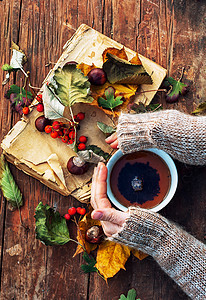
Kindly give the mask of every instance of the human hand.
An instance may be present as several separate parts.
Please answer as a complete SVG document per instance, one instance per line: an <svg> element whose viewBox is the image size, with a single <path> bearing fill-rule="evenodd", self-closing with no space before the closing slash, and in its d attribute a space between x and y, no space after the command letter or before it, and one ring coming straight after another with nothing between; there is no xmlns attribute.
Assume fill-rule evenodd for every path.
<svg viewBox="0 0 206 300"><path fill-rule="evenodd" d="M107 138L105 139L106 143L110 144L110 145L113 149L117 149L118 147L118 143L117 136L116 132L114 133Z"/></svg>
<svg viewBox="0 0 206 300"><path fill-rule="evenodd" d="M101 161L95 169L92 181L91 196L91 204L94 209L92 213L92 218L100 220L105 234L108 236L110 236L120 231L127 217L129 217L129 213L116 210L116 209L112 208L111 204L107 196L107 168Z"/></svg>

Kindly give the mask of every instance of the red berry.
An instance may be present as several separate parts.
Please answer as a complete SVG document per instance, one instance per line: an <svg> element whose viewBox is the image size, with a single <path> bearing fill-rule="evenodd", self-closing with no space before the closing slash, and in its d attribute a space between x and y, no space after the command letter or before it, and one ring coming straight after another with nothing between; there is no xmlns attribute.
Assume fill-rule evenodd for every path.
<svg viewBox="0 0 206 300"><path fill-rule="evenodd" d="M72 207L68 209L68 212L71 216L76 214L76 208L74 207Z"/></svg>
<svg viewBox="0 0 206 300"><path fill-rule="evenodd" d="M57 138L59 134L58 133L57 131L52 131L50 134L51 137L53 138Z"/></svg>
<svg viewBox="0 0 206 300"><path fill-rule="evenodd" d="M54 121L52 124L52 128L56 130L59 129L61 128L59 127L61 127L59 122L58 121Z"/></svg>
<svg viewBox="0 0 206 300"><path fill-rule="evenodd" d="M29 108L28 107L24 107L23 110L23 114L27 115L29 112Z"/></svg>
<svg viewBox="0 0 206 300"><path fill-rule="evenodd" d="M70 214L65 214L64 217L66 220L70 220L71 217Z"/></svg>
<svg viewBox="0 0 206 300"><path fill-rule="evenodd" d="M46 133L51 133L52 129L53 128L49 125L47 125L44 130L45 130Z"/></svg>
<svg viewBox="0 0 206 300"><path fill-rule="evenodd" d="M79 142L82 143L86 143L87 141L87 137L85 136L80 136L79 138Z"/></svg>
<svg viewBox="0 0 206 300"><path fill-rule="evenodd" d="M80 121L83 120L85 117L85 113L81 112L79 112L76 117L78 118L76 119Z"/></svg>
<svg viewBox="0 0 206 300"><path fill-rule="evenodd" d="M86 149L86 145L84 143L80 143L78 146L78 150L81 150L79 151L84 150Z"/></svg>
<svg viewBox="0 0 206 300"><path fill-rule="evenodd" d="M58 135L60 138L63 137L63 132L60 130L58 130Z"/></svg>
<svg viewBox="0 0 206 300"><path fill-rule="evenodd" d="M39 103L37 106L37 111L39 112L43 112L44 111L44 107L42 103Z"/></svg>
<svg viewBox="0 0 206 300"><path fill-rule="evenodd" d="M76 211L77 211L78 214L80 214L81 207L77 207Z"/></svg>
<svg viewBox="0 0 206 300"><path fill-rule="evenodd" d="M37 101L42 102L42 94L38 94L36 98L37 98Z"/></svg>
<svg viewBox="0 0 206 300"><path fill-rule="evenodd" d="M81 215L85 215L86 211L86 209L84 208L80 208L79 213Z"/></svg>
<svg viewBox="0 0 206 300"><path fill-rule="evenodd" d="M68 136L64 136L63 138L62 136L62 142L67 143L68 143L69 140Z"/></svg>
<svg viewBox="0 0 206 300"><path fill-rule="evenodd" d="M75 131L70 131L69 133L69 137L70 139L74 139L75 137Z"/></svg>
<svg viewBox="0 0 206 300"><path fill-rule="evenodd" d="M72 140L71 138L68 142L68 144L73 144L74 142L73 138Z"/></svg>
<svg viewBox="0 0 206 300"><path fill-rule="evenodd" d="M69 129L68 128L64 128L63 131L63 132L65 135L69 133Z"/></svg>

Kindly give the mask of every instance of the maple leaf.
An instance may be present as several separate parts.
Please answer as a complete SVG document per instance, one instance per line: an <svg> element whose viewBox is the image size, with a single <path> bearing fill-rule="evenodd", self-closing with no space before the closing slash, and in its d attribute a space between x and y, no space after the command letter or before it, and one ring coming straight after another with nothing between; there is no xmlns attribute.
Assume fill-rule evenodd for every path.
<svg viewBox="0 0 206 300"><path fill-rule="evenodd" d="M118 300L139 300L141 299L136 299L136 293L135 289L130 289L127 294L127 296L126 296L122 294L120 295L120 299Z"/></svg>
<svg viewBox="0 0 206 300"><path fill-rule="evenodd" d="M84 252L83 257L84 261L85 259L86 264L82 264L81 267L82 271L85 273L98 272L97 268L95 267L96 263L96 260L86 252Z"/></svg>
<svg viewBox="0 0 206 300"><path fill-rule="evenodd" d="M168 103L172 103L176 102L179 97L180 94L184 95L186 93L187 89L187 85L183 83L178 80L178 81L171 77L168 77L164 80L163 85L166 87L170 88L166 96L166 100Z"/></svg>
<svg viewBox="0 0 206 300"><path fill-rule="evenodd" d="M108 60L103 64L103 68L107 75L108 81L113 84L113 83L132 84L138 84L136 85L145 84L152 84L152 80L151 77L146 71L142 65L134 64L131 63L112 54L108 53L107 54Z"/></svg>
<svg viewBox="0 0 206 300"><path fill-rule="evenodd" d="M125 265L126 262L130 255L130 248L126 246L114 242L108 241L104 241L104 242L100 244L98 249L97 252L97 256L96 258L97 264L95 265L101 275L103 275L105 279L112 277L121 269L125 269L124 265Z"/></svg>
<svg viewBox="0 0 206 300"><path fill-rule="evenodd" d="M101 97L98 98L98 102L99 106L104 107L102 108L110 109L112 111L114 110L112 109L122 104L124 102L120 99L122 99L122 96L117 96L115 99L115 92L113 87L110 87L105 90L105 95L106 99L105 99Z"/></svg>
<svg viewBox="0 0 206 300"><path fill-rule="evenodd" d="M148 256L149 255L139 250L133 249L131 249L132 254L140 260L142 260Z"/></svg>
<svg viewBox="0 0 206 300"><path fill-rule="evenodd" d="M63 105L71 107L73 104L81 102L87 103L91 103L94 99L90 96L88 96L88 92L90 88L90 84L87 77L73 64L69 64L71 65L66 65L62 68L59 67L55 72L53 79L56 81L57 87L53 86L54 89L57 95L61 101Z"/></svg>

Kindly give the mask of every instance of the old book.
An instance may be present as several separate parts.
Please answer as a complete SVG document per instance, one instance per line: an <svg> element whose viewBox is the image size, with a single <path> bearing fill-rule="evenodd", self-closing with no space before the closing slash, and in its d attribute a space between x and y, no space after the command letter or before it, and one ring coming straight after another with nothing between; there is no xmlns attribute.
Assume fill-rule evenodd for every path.
<svg viewBox="0 0 206 300"><path fill-rule="evenodd" d="M14 126L3 140L1 145L8 160L14 164L21 170L37 179L49 187L66 196L71 194L82 202L87 202L90 197L90 188L94 165L92 165L84 175L79 176L70 174L67 169L67 162L71 156L75 155L74 151L67 145L63 143L58 139L53 139L45 133L41 133L35 129L35 119L42 114L33 109L29 115L24 117ZM98 32L83 23L64 47L64 51L56 64L45 79L43 84L51 78L57 68L63 66L66 62L71 61L83 62L89 65L94 64L98 67L102 67L102 54L105 49L109 47L114 47L120 49L124 46ZM104 142L105 136L98 128L96 122L100 121L112 126L113 124L109 116L102 110L92 105L80 103L74 106L74 113L81 111L85 112L85 118L82 122L78 135L84 135L88 136L88 141L90 145L96 145L106 152L111 154L111 148ZM139 56L140 60L148 73L152 75L153 85L142 85L141 88L145 91L158 89L166 75L166 70L152 61L140 55ZM149 104L154 96L155 92L148 92L137 99L147 105ZM129 60L137 53L125 47ZM65 114L70 113L65 110Z"/></svg>

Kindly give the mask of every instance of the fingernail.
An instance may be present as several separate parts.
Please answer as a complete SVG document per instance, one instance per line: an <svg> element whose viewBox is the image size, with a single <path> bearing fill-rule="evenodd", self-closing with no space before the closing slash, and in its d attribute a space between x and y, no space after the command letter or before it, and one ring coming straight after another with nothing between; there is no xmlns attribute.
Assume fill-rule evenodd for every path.
<svg viewBox="0 0 206 300"><path fill-rule="evenodd" d="M100 220L102 218L103 214L102 212L97 212L99 211L95 212L95 210L92 214L92 218L98 220Z"/></svg>

